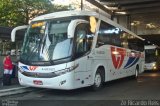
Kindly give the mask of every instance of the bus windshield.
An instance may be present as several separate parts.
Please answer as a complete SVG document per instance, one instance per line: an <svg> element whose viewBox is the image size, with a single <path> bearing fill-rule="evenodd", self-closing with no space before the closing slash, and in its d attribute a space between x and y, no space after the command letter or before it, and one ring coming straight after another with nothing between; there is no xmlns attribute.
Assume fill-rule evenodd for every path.
<svg viewBox="0 0 160 106"><path fill-rule="evenodd" d="M70 21L51 20L46 21L32 22L26 33L23 46L22 48L22 52L20 58L20 60L26 61L30 62L30 61L34 62L47 61L52 61L62 59L71 56L72 43L72 39L70 38L68 38L67 31Z"/></svg>
<svg viewBox="0 0 160 106"><path fill-rule="evenodd" d="M145 51L145 55L146 59L145 57L145 62L148 63L155 62L157 58L156 53L156 49L146 49Z"/></svg>

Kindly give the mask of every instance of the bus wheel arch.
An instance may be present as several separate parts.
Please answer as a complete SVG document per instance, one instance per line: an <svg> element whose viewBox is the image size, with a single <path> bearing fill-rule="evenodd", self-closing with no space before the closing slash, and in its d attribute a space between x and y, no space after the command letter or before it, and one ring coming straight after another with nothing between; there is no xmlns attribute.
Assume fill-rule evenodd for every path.
<svg viewBox="0 0 160 106"><path fill-rule="evenodd" d="M96 71L95 74L94 78L94 82L92 86L91 85L92 89L92 90L96 91L96 90L100 89L105 81L105 68L103 66L99 66Z"/></svg>

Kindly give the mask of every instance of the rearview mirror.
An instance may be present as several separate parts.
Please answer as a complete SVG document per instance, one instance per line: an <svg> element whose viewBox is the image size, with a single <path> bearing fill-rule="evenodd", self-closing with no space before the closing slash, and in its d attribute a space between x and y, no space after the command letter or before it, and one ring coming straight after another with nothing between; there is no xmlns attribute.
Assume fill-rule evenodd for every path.
<svg viewBox="0 0 160 106"><path fill-rule="evenodd" d="M14 28L11 33L11 41L14 42L15 42L15 39L16 31L28 28L28 25L22 25L24 26L19 26Z"/></svg>

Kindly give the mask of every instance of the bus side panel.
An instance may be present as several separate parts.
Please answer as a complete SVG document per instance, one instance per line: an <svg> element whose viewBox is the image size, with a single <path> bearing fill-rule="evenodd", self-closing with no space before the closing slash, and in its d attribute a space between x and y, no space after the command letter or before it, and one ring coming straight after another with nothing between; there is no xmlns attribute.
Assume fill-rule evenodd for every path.
<svg viewBox="0 0 160 106"><path fill-rule="evenodd" d="M95 49L95 63L94 65L96 69L100 66L104 66L105 68L105 81L108 81L117 79L129 76L135 75L135 70L137 65L139 65L140 71L143 71L143 58L135 53L140 53L138 52L132 53L132 51L128 49L123 48L109 45L104 45ZM119 53L115 54L117 53L114 54L115 51ZM95 71L96 73L96 70Z"/></svg>
<svg viewBox="0 0 160 106"><path fill-rule="evenodd" d="M95 48L95 52L94 61L95 61L93 65L93 66L95 70L93 74L94 76L97 70L100 66L103 67L104 67L105 71L104 69L105 73L105 81L108 81L114 79L114 75L113 75L115 71L111 60L110 48L109 47L111 46L106 45L102 45L104 46L101 46L97 48Z"/></svg>
<svg viewBox="0 0 160 106"><path fill-rule="evenodd" d="M92 68L91 64L93 64L93 59L89 59L88 56L89 55L84 55L86 56L83 56L75 60L75 66L77 63L78 67L74 70L74 87L77 88L88 86L92 85L91 84L91 75L92 71L91 66Z"/></svg>

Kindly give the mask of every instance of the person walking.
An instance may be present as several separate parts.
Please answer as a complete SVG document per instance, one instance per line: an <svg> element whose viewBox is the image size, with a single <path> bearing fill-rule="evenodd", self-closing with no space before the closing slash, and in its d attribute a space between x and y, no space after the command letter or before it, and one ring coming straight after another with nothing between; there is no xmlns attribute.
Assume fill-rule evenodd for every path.
<svg viewBox="0 0 160 106"><path fill-rule="evenodd" d="M4 70L3 77L3 85L11 85L11 78L13 70L13 68L12 61L10 56L10 52L7 52L7 56L4 58L3 63Z"/></svg>

